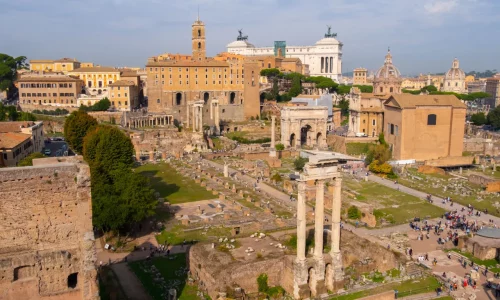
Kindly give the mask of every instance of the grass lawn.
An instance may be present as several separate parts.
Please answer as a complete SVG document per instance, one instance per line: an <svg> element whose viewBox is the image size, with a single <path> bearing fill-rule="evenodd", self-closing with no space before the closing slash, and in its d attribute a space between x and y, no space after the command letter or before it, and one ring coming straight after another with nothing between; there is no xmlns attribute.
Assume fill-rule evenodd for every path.
<svg viewBox="0 0 500 300"><path fill-rule="evenodd" d="M136 172L150 178L152 186L164 199L172 204L205 200L214 198L213 194L205 189L191 179L183 176L179 173L167 163L160 163L158 164L146 164L141 166L136 169Z"/></svg>
<svg viewBox="0 0 500 300"><path fill-rule="evenodd" d="M146 260L128 263L130 267L139 279L147 291L153 299L158 300L167 299L167 293L170 288L175 288L177 291L177 298L181 300L191 300L200 299L197 295L198 287L186 284L187 276L187 271L186 254L177 254L170 257L171 258L161 257L154 258L148 262Z"/></svg>
<svg viewBox="0 0 500 300"><path fill-rule="evenodd" d="M348 189L359 193L354 200L372 205L374 209L373 213L377 219L377 226L382 218L393 224L402 224L415 217L425 218L426 217L433 218L438 217L444 214L445 210L437 207L419 198L384 186L374 182L356 181L353 179L346 177L343 182Z"/></svg>
<svg viewBox="0 0 500 300"><path fill-rule="evenodd" d="M373 144L371 143L365 143L354 142L350 143L346 143L346 151L348 155L358 155L365 154L368 152L370 144L371 145Z"/></svg>
<svg viewBox="0 0 500 300"><path fill-rule="evenodd" d="M471 196L463 195L451 189L443 192L443 186L448 185L448 179L453 177L448 175L426 174L417 173L416 169L408 169L408 173L423 179L421 180L410 180L410 178L406 178L400 177L397 181L401 184L429 194L431 194L442 198L450 196L454 201L466 206L471 203L476 209L482 210L487 209L490 214L500 217L500 212L497 212L497 208L496 205L500 205L498 197L493 193L486 195L481 195L482 199L478 198L479 192L483 190L480 186L462 181L464 186L466 186L474 191ZM441 183L441 187L435 187L432 185L437 183Z"/></svg>
<svg viewBox="0 0 500 300"><path fill-rule="evenodd" d="M473 262L478 265L488 267L488 270L494 273L499 272L500 272L500 268L496 266L500 265L500 262L495 259L485 260L481 260L475 257L470 253L466 252L463 252L457 249L452 249L450 250L458 253L466 257Z"/></svg>
<svg viewBox="0 0 500 300"><path fill-rule="evenodd" d="M392 290L398 290L399 297L430 292L434 290L441 285L436 278L431 276L418 280L410 280L399 283L392 283L374 288L375 289L366 290L350 294L329 298L335 300L350 300L362 298L368 296L374 295Z"/></svg>
<svg viewBox="0 0 500 300"><path fill-rule="evenodd" d="M177 225L170 228L167 228L161 232L161 234L157 235L156 238L159 244L164 244L166 241L170 244L177 245L182 244L185 239L187 242L196 241L205 241L212 237L216 237L229 236L231 232L230 228L212 226L204 233L203 229L184 232L185 227L181 225Z"/></svg>

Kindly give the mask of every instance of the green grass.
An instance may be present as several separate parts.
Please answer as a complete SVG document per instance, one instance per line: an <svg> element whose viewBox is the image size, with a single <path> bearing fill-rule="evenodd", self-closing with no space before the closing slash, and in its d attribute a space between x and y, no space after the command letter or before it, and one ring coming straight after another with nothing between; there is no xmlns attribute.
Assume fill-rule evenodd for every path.
<svg viewBox="0 0 500 300"><path fill-rule="evenodd" d="M346 143L346 151L348 155L358 155L365 154L368 152L370 144L371 145L373 144L371 143L367 143L354 142L350 143Z"/></svg>
<svg viewBox="0 0 500 300"><path fill-rule="evenodd" d="M483 190L481 187L467 182L461 181L463 184L474 191L470 196L465 196L450 189L444 192L442 186L446 186L448 183L448 179L453 177L448 175L428 174L422 174L417 172L416 169L407 169L408 173L423 179L424 180L413 180L401 177L398 179L398 183L411 188L443 198L448 196L452 198L454 202L456 202L466 206L469 204L473 205L475 209L483 210L487 209L490 214L500 217L500 210L498 213L495 205L498 200L496 195L492 193L480 196L484 199L478 199L478 193ZM442 187L433 187L432 184L440 181Z"/></svg>
<svg viewBox="0 0 500 300"><path fill-rule="evenodd" d="M164 199L172 204L212 199L214 198L213 194L202 187L193 180L185 177L180 174L172 167L166 163L162 163L158 164L148 164L141 166L136 169L136 172L150 178L152 186Z"/></svg>
<svg viewBox="0 0 500 300"><path fill-rule="evenodd" d="M496 266L500 264L500 262L495 259L485 260L481 260L473 256L471 253L467 252L463 252L458 249L452 249L450 250L458 253L466 257L473 262L478 265L488 267L488 270L495 273L500 272L500 268Z"/></svg>
<svg viewBox="0 0 500 300"><path fill-rule="evenodd" d="M349 178L345 178L344 183L347 188L360 194L354 200L372 205L374 208L373 213L377 219L377 225L381 225L381 218L392 224L402 224L415 217L428 217L433 218L441 216L445 213L444 209L435 206L419 198L387 187L374 182L369 182L361 181L357 182Z"/></svg>
<svg viewBox="0 0 500 300"><path fill-rule="evenodd" d="M429 292L434 290L441 285L435 277L426 277L419 280L410 280L399 283L392 283L377 287L373 289L365 290L350 294L329 298L335 300L350 300L362 298L368 296L374 295L392 290L398 290L398 294L400 297L405 296Z"/></svg>
<svg viewBox="0 0 500 300"><path fill-rule="evenodd" d="M197 288L198 287L186 284L187 277L187 273L185 272L187 265L185 254L172 255L173 259L162 257L153 258L151 261L140 261L128 263L130 267L139 279L147 291L154 300L162 300L167 298L166 296L169 288L175 288L177 291L177 297L181 300L194 300L199 299L197 295ZM164 280L162 281L156 281L154 274L156 269ZM166 282L167 288L161 285Z"/></svg>
<svg viewBox="0 0 500 300"><path fill-rule="evenodd" d="M169 244L178 245L182 244L185 239L187 242L196 241L207 241L211 237L228 237L232 229L223 227L211 227L203 235L204 230L183 231L187 228L181 225L177 225L170 228L163 230L160 235L156 235L156 238L159 244L165 244L166 241Z"/></svg>

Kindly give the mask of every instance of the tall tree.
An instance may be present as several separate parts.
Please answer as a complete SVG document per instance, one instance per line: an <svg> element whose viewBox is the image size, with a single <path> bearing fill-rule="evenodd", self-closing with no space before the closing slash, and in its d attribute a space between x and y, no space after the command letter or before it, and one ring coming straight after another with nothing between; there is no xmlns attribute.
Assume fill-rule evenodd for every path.
<svg viewBox="0 0 500 300"><path fill-rule="evenodd" d="M17 70L24 68L26 68L26 56L20 56L15 58L11 56L6 54L0 53L0 91L6 91L11 92L16 89L13 83L16 79L17 75Z"/></svg>
<svg viewBox="0 0 500 300"><path fill-rule="evenodd" d="M486 124L487 120L486 115L482 112L478 112L480 113L473 114L471 117L471 122L475 125L482 125Z"/></svg>
<svg viewBox="0 0 500 300"><path fill-rule="evenodd" d="M85 112L81 111L76 111L67 116L64 126L64 135L68 143L74 152L81 154L83 150L83 140L87 133L97 125L97 120L89 115Z"/></svg>
<svg viewBox="0 0 500 300"><path fill-rule="evenodd" d="M500 105L494 109L489 112L487 118L488 123L494 127L496 129L500 129Z"/></svg>
<svg viewBox="0 0 500 300"><path fill-rule="evenodd" d="M291 97L295 97L299 95L302 92L301 79L299 76L296 76L292 78L292 85L290 90L288 94Z"/></svg>

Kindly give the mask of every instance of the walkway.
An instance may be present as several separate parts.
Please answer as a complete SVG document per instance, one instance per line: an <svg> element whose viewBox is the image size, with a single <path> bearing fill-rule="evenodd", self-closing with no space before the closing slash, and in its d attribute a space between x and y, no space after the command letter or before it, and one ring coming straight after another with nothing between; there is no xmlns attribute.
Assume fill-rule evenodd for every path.
<svg viewBox="0 0 500 300"><path fill-rule="evenodd" d="M132 271L128 267L127 263L120 263L114 264L111 267L118 278L119 282L123 289L126 295L129 300L147 300L151 299L151 298L144 288L142 284Z"/></svg>
<svg viewBox="0 0 500 300"><path fill-rule="evenodd" d="M422 199L426 199L427 195L426 193L398 184L395 184L394 181L385 179L374 175L369 175L369 180L383 185L390 188L395 189L399 187L399 191L418 197ZM442 204L443 199L433 195L432 197L433 201L433 205L440 207L448 211L455 210L459 211L463 208L467 209L468 208L455 202L451 208L449 204ZM500 224L500 218L494 216L489 214L482 213L480 217L474 215L467 218L481 221L487 224L490 219L494 220L494 224Z"/></svg>

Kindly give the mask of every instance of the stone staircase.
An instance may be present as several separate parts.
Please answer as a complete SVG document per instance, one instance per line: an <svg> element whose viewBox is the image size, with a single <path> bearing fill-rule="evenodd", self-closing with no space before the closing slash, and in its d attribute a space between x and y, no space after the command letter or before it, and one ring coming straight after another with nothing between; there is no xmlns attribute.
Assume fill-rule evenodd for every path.
<svg viewBox="0 0 500 300"><path fill-rule="evenodd" d="M423 270L417 263L413 262L408 262L406 266L406 276L408 276L411 278L418 278L423 276L424 275L424 271Z"/></svg>

